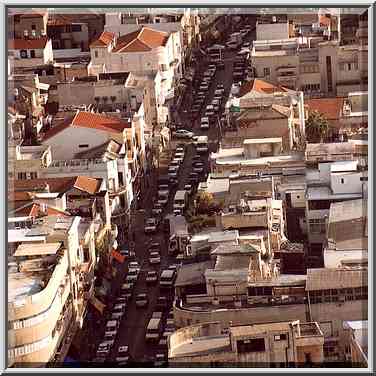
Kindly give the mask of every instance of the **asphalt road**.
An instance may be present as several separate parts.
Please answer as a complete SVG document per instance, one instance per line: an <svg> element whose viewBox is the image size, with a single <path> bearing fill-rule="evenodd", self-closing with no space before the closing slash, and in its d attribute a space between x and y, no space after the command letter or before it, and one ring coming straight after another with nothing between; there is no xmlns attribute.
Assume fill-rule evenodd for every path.
<svg viewBox="0 0 376 376"><path fill-rule="evenodd" d="M149 300L148 308L136 308L134 297L128 304L127 312L121 323L118 334L111 356L114 360L119 346L128 345L131 357L136 363L141 363L147 359L151 359L157 353L163 352L154 345L146 344L145 335L148 322L156 308L157 299L161 294L158 283L154 285L146 285L146 275L148 270L155 270L159 272L171 265L177 263L175 259L167 254L167 243L162 225L155 235L149 236L144 233L144 220L150 215L157 189L157 179L150 179L152 183L140 206L143 208L136 213L134 221L136 252L136 258L141 266L139 278L134 289L134 296L140 293L147 293ZM225 69L217 71L209 91L208 96L202 109L204 113L206 105L210 103L213 97L217 84L223 84L225 88L225 101L229 94L232 83L233 62L238 52L225 52ZM201 130L199 124L202 113L193 124L190 118L189 109L182 107L180 112L176 114L182 124L187 125L197 135L208 135L210 146L210 151L216 151L220 134L218 126L211 125L210 130ZM187 143L186 156L179 175L179 188L183 188L185 184L189 183L188 178L191 171L192 157L195 153L194 146L186 141L181 141ZM161 264L157 266L150 266L148 260L149 252L148 245L152 242L159 242L161 246ZM113 293L115 295L125 277L127 264L117 264L118 272ZM105 323L102 323L102 327L98 327L95 333L89 333L96 338L96 346L100 343L103 336ZM172 212L172 201L177 189L175 187L170 194L169 202L162 216ZM206 158L205 175L209 168ZM252 40L253 32L246 40ZM203 175L201 180L205 180Z"/></svg>

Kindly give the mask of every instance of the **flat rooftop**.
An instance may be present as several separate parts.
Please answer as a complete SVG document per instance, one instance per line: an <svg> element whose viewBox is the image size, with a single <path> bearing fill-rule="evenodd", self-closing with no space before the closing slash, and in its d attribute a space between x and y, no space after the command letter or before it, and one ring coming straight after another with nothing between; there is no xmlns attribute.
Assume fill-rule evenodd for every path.
<svg viewBox="0 0 376 376"><path fill-rule="evenodd" d="M226 352L231 351L230 340L229 335L218 335L216 336L212 336L191 338L189 342L182 343L181 345L174 347L172 352L171 357L177 357L192 356L196 354L202 355L209 354L215 352Z"/></svg>
<svg viewBox="0 0 376 376"><path fill-rule="evenodd" d="M328 187L324 186L319 186L321 187L308 187L307 190L307 200L320 200L341 199L357 199L362 197L362 193L357 193L337 194L333 194L332 190Z"/></svg>

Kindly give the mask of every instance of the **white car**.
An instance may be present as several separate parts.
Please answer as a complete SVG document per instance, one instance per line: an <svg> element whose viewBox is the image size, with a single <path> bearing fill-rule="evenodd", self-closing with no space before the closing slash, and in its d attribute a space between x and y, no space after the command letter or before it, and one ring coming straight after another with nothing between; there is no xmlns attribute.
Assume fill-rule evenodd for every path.
<svg viewBox="0 0 376 376"><path fill-rule="evenodd" d="M140 269L140 263L139 265L138 261L133 261L129 263L129 269Z"/></svg>
<svg viewBox="0 0 376 376"><path fill-rule="evenodd" d="M152 233L156 232L157 228L157 222L156 218L148 218L145 223L144 231L147 235L147 233Z"/></svg>
<svg viewBox="0 0 376 376"><path fill-rule="evenodd" d="M209 129L209 119L208 117L205 117L201 118L201 123L200 128L203 129Z"/></svg>
<svg viewBox="0 0 376 376"><path fill-rule="evenodd" d="M128 363L129 359L129 347L127 346L120 346L118 349L118 354L115 360L120 364L118 365L125 365Z"/></svg>
<svg viewBox="0 0 376 376"><path fill-rule="evenodd" d="M217 99L213 99L212 102L212 106L214 107L214 111L217 112L218 112L220 107L220 103Z"/></svg>
<svg viewBox="0 0 376 376"><path fill-rule="evenodd" d="M215 114L214 107L212 105L208 105L206 108L205 116L207 117L212 116Z"/></svg>
<svg viewBox="0 0 376 376"><path fill-rule="evenodd" d="M180 138L192 138L194 136L193 132L187 131L189 130L181 129L179 130L178 130L174 133L175 137Z"/></svg>
<svg viewBox="0 0 376 376"><path fill-rule="evenodd" d="M161 260L159 252L150 252L149 261L150 264L160 264Z"/></svg>
<svg viewBox="0 0 376 376"><path fill-rule="evenodd" d="M128 284L131 283L133 284L134 283L138 280L139 273L139 269L129 269L126 277L126 281Z"/></svg>
<svg viewBox="0 0 376 376"><path fill-rule="evenodd" d="M146 278L146 282L147 284L151 284L157 282L158 280L158 275L156 271L148 271L147 274Z"/></svg>

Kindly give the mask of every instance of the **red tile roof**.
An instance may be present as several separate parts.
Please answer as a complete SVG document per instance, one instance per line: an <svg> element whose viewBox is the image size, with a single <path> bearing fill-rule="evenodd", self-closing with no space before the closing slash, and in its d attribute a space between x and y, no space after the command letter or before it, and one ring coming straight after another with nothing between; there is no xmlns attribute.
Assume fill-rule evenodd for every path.
<svg viewBox="0 0 376 376"><path fill-rule="evenodd" d="M86 192L90 194L94 194L98 192L102 183L102 179L90 178L91 177L82 176L78 176L74 185L74 187L82 191Z"/></svg>
<svg viewBox="0 0 376 376"><path fill-rule="evenodd" d="M90 194L94 194L98 192L102 183L102 179L83 176L75 176L73 177L45 178L22 180L14 180L14 189L19 191L13 191L13 201L19 200L30 200L31 198L30 192L35 192L43 190L48 185L50 193L64 193L74 188L81 190Z"/></svg>
<svg viewBox="0 0 376 376"><path fill-rule="evenodd" d="M80 111L76 115L72 121L71 126L76 127L83 127L101 130L109 132L121 133L127 128L131 128L131 123L127 123L116 118L109 117L101 114Z"/></svg>
<svg viewBox="0 0 376 376"><path fill-rule="evenodd" d="M89 112L79 111L73 118L71 117L66 119L62 122L52 128L45 133L43 140L47 140L64 130L70 127L82 127L95 129L108 132L117 133L122 133L124 129L131 128L131 123L127 123L121 120L103 115Z"/></svg>
<svg viewBox="0 0 376 376"><path fill-rule="evenodd" d="M111 32L104 31L99 37L99 38L90 44L90 47L107 47L114 39L115 38L115 34Z"/></svg>
<svg viewBox="0 0 376 376"><path fill-rule="evenodd" d="M310 99L305 101L306 107L311 111L317 111L323 115L328 120L337 120L340 118L343 106L344 97L337 97L335 98L326 98Z"/></svg>
<svg viewBox="0 0 376 376"><path fill-rule="evenodd" d="M266 81L259 79L255 79L247 82L241 86L239 93L240 96L243 96L252 91L255 91L264 94L271 94L275 92L284 92L288 91L284 88L279 86L276 86Z"/></svg>
<svg viewBox="0 0 376 376"><path fill-rule="evenodd" d="M24 49L44 49L49 38L45 37L40 37L42 38L28 39L12 39L8 40L8 48L11 49L19 50Z"/></svg>
<svg viewBox="0 0 376 376"><path fill-rule="evenodd" d="M150 51L154 48L158 47L165 46L168 39L169 34L165 32L160 31L151 29L143 26L140 30L127 34L118 38L115 49L114 48L113 52L143 52Z"/></svg>

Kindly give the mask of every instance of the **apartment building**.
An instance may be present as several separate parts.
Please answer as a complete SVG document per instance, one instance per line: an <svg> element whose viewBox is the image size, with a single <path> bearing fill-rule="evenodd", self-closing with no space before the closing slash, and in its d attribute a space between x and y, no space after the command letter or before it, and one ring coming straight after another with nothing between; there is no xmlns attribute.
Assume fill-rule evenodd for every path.
<svg viewBox="0 0 376 376"><path fill-rule="evenodd" d="M275 175L282 174L283 169L292 168L299 168L304 167L303 157L301 153L282 153L283 143L283 138L279 137L267 138L256 138L252 139L247 136L242 143L244 147L222 148L217 152L210 155L210 161L211 171L219 176L226 177L233 175L247 176L248 175Z"/></svg>
<svg viewBox="0 0 376 376"><path fill-rule="evenodd" d="M91 61L88 67L88 71L89 75L95 75L101 73L107 73L127 71L143 73L147 73L159 71L162 78L162 91L165 96L173 89L176 83L181 77L182 73L181 64L181 53L180 38L177 32L168 33L145 27L141 27L136 31L118 37L112 32L103 32L99 39L90 44L91 57Z"/></svg>
<svg viewBox="0 0 376 376"><path fill-rule="evenodd" d="M264 323L299 320L304 321L316 321L320 326L325 338L324 345L324 355L326 360L343 362L345 358L342 348L340 338L343 333L343 322L350 320L367 320L367 302L368 296L367 269L350 267L329 269L320 268L308 269L307 275L288 275L276 273L260 267L264 262L257 263L257 257L250 265L249 283L246 294L235 295L237 286L233 283L232 294L211 296L207 293L186 295L184 299L177 299L174 305L174 318L176 328L182 328L194 324L200 324L219 321L223 330L235 325L246 325L251 319L253 323Z"/></svg>
<svg viewBox="0 0 376 376"><path fill-rule="evenodd" d="M49 16L48 11L37 11L31 10L27 12L24 12L13 9L9 9L7 17L8 27L8 37L20 39L26 36L38 37L42 37L47 35L47 25Z"/></svg>
<svg viewBox="0 0 376 376"><path fill-rule="evenodd" d="M143 14L126 12L106 13L106 23L104 27L105 31L114 32L117 36L120 32L121 36L135 31L141 26L149 27L158 30L166 32L179 32L180 36L180 43L182 47L182 54L183 60L191 54L193 48L197 46L199 42L199 31L200 19L194 10L188 9L181 9L180 13L174 13L166 11L162 14L151 13Z"/></svg>
<svg viewBox="0 0 376 376"><path fill-rule="evenodd" d="M276 85L281 85L293 89L302 91L307 95L315 97L321 93L328 95L345 95L352 91L366 91L368 79L368 46L357 44L341 46L338 40L325 41L322 37L310 36L308 37L298 37L276 40L258 40L254 42L251 54L252 63L256 77L264 79Z"/></svg>
<svg viewBox="0 0 376 376"><path fill-rule="evenodd" d="M73 22L69 19L62 15L51 15L48 21L47 26L47 33L48 37L52 40L52 46L54 50L67 49L78 49L81 51L89 51L89 29L87 24L83 22Z"/></svg>
<svg viewBox="0 0 376 376"><path fill-rule="evenodd" d="M317 322L302 322L298 321L232 326L225 332L219 322L213 322L189 326L176 331L168 338L168 349L169 364L182 366L188 363L215 366L225 365L257 367L298 367L311 366L322 363L324 359L323 352L324 337Z"/></svg>
<svg viewBox="0 0 376 376"><path fill-rule="evenodd" d="M308 169L306 177L307 178L306 203L306 214L308 234L308 240L312 247L319 250L326 238L326 225L328 218L331 203L356 199L366 198L368 174L358 168L358 161L351 161L323 162L318 164L318 169Z"/></svg>
<svg viewBox="0 0 376 376"><path fill-rule="evenodd" d="M368 265L368 226L367 205L368 203L366 199L358 199L341 202L331 203L327 225L327 241L324 247L324 264L326 268L339 267L349 265Z"/></svg>
<svg viewBox="0 0 376 376"><path fill-rule="evenodd" d="M12 39L8 40L8 55L10 59L10 64L12 64L15 69L20 68L24 68L40 66L48 64L53 62L53 57L52 42L48 37L44 36L37 38L27 37L16 39Z"/></svg>
<svg viewBox="0 0 376 376"><path fill-rule="evenodd" d="M22 218L9 222L8 238L9 244L9 261L8 265L9 279L8 316L8 366L20 364L24 366L39 367L55 361L61 362L65 357L77 329L82 327L88 303L94 295L94 270L96 263L95 239L100 228L90 219L66 215L48 215L31 220Z"/></svg>

